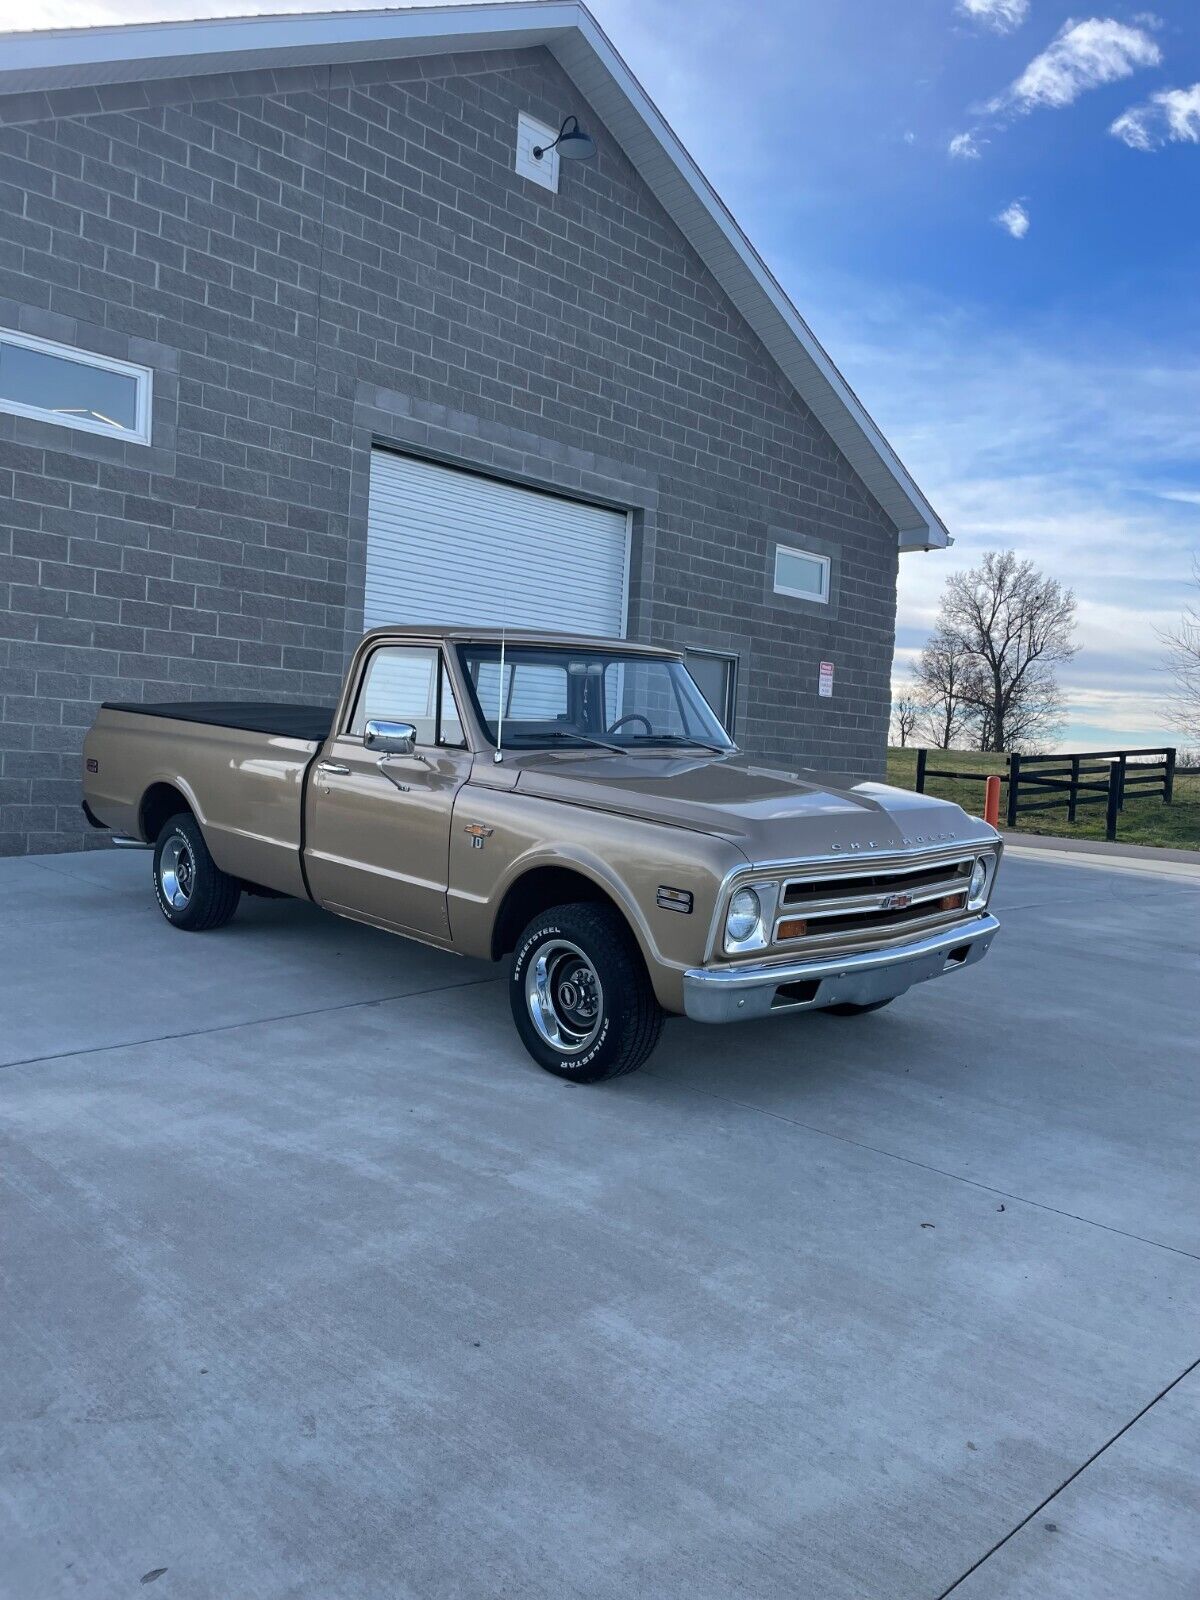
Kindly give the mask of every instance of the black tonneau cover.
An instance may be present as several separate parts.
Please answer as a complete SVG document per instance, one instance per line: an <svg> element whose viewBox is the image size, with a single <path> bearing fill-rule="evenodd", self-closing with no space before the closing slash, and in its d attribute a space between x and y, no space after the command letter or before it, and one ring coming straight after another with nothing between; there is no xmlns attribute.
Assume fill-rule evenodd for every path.
<svg viewBox="0 0 1200 1600"><path fill-rule="evenodd" d="M103 702L102 708L145 716L165 718L321 743L328 737L334 714L334 707L270 702L220 702L186 701L158 703Z"/></svg>

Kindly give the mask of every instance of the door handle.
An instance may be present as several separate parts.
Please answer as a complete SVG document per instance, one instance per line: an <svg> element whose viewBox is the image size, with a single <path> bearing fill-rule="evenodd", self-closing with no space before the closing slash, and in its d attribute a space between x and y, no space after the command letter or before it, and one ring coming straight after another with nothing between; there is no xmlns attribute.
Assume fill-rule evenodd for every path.
<svg viewBox="0 0 1200 1600"><path fill-rule="evenodd" d="M324 772L337 775L350 775L351 770L349 766L338 762L324 760L318 763L318 770Z"/></svg>

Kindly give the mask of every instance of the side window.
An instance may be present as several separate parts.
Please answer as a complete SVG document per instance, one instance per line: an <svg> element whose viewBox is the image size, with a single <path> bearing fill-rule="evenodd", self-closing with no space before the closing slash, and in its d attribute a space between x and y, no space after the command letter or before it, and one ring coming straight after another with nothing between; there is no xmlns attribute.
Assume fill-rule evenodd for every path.
<svg viewBox="0 0 1200 1600"><path fill-rule="evenodd" d="M466 741L453 690L446 672L444 663L439 660L439 703L438 736L440 745L466 749Z"/></svg>
<svg viewBox="0 0 1200 1600"><path fill-rule="evenodd" d="M348 733L361 739L369 719L411 723L416 728L418 744L433 745L440 739L441 744L459 746L464 743L462 728L451 689L441 670L440 651L431 647L382 647L371 654Z"/></svg>

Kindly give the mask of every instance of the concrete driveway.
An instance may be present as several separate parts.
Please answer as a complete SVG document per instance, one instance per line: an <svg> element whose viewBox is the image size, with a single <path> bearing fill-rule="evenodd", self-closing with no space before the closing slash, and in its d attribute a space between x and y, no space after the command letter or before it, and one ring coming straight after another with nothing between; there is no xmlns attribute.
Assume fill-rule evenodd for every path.
<svg viewBox="0 0 1200 1600"><path fill-rule="evenodd" d="M763 1597L1153 1600L1197 1594L1200 1398L1200 1221L1197 1149L1200 869L1010 854L997 902L1005 926L988 961L862 1019L803 1018L723 1031L674 1022L647 1070L608 1086L581 1089L543 1075L518 1048L496 974L282 902L247 901L229 929L197 937L171 932L152 904L147 856L118 853L0 861L2 1224L0 1593L15 1600L153 1593L156 1600L437 1600Z"/></svg>

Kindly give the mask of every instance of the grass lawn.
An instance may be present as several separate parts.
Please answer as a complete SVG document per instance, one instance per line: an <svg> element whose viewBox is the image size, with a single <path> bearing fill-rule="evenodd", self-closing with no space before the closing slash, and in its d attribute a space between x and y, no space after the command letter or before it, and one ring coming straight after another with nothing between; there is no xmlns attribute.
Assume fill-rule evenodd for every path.
<svg viewBox="0 0 1200 1600"><path fill-rule="evenodd" d="M1200 776L1176 776L1173 803L1166 807L1157 799L1128 800L1118 820L1118 841L1135 844L1200 850ZM1065 794L1062 809L1023 815L1016 831L1074 838L1105 839L1105 808L1103 803L1080 808L1077 824L1067 822ZM1003 757L975 752L930 750L928 767L1002 776L1000 815L1003 827L1007 800L1006 769ZM929 793L954 801L973 814L982 815L985 785L976 782L929 778L925 787ZM915 786L916 750L893 748L888 751L888 781L897 786L910 789Z"/></svg>

